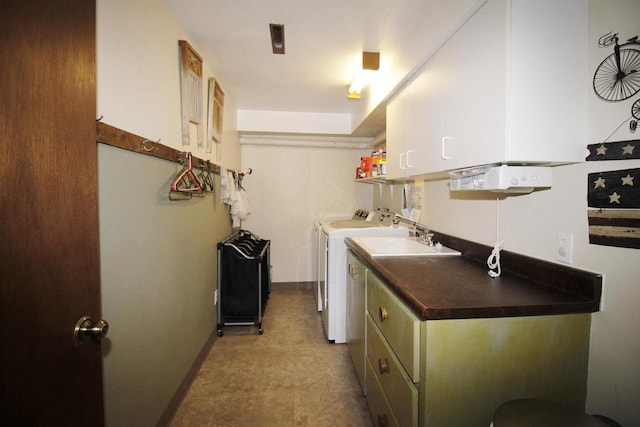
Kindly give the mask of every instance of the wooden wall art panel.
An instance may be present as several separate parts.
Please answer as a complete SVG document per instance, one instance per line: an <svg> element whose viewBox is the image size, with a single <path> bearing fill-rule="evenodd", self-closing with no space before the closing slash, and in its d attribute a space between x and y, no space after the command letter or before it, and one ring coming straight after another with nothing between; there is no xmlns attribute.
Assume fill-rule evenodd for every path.
<svg viewBox="0 0 640 427"><path fill-rule="evenodd" d="M640 249L640 210L588 210L589 236L589 243L600 245Z"/></svg>
<svg viewBox="0 0 640 427"><path fill-rule="evenodd" d="M588 206L598 208L607 208L640 209L640 169L627 169L625 170L609 171L592 173L588 174Z"/></svg>
<svg viewBox="0 0 640 427"><path fill-rule="evenodd" d="M586 161L618 160L636 159L640 159L640 140L629 140L623 141L605 143L591 144L587 145L590 154L586 157Z"/></svg>
<svg viewBox="0 0 640 427"><path fill-rule="evenodd" d="M588 210L589 234L589 242L593 244L632 248L640 248L640 169L627 169L623 170L599 172L588 174L588 206L594 209Z"/></svg>

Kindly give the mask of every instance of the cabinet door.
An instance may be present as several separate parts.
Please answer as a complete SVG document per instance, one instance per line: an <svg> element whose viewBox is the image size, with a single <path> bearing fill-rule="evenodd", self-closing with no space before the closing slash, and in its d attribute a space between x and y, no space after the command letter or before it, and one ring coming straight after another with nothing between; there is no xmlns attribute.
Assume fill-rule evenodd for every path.
<svg viewBox="0 0 640 427"><path fill-rule="evenodd" d="M388 179L401 179L406 177L406 150L408 126L408 104L405 93L403 91L387 104L386 114L387 128L386 126L387 176Z"/></svg>
<svg viewBox="0 0 640 427"><path fill-rule="evenodd" d="M486 4L451 38L439 53L436 62L444 71L441 86L444 94L443 111L443 138L442 145L443 169L447 170L497 162L501 161L505 157L506 102L508 78L506 74L507 66L507 19L506 1L493 1Z"/></svg>
<svg viewBox="0 0 640 427"><path fill-rule="evenodd" d="M588 140L588 128L587 123L591 73L587 52L590 41L588 33L588 2L584 0L563 1L545 0L530 1L526 0L511 0L511 31L510 74L511 86L509 95L510 133L507 148L507 160L512 161L524 160L542 162L584 162L584 141Z"/></svg>
<svg viewBox="0 0 640 427"><path fill-rule="evenodd" d="M366 277L367 271L364 264L359 260L351 250L348 250L347 255L348 270L347 289L346 337L347 347L349 351L363 394L366 394L365 383L365 370L366 356L365 352L366 344L366 332L365 328L366 306L365 302L366 292Z"/></svg>
<svg viewBox="0 0 640 427"><path fill-rule="evenodd" d="M442 98L440 84L443 77L442 70L431 67L427 67L396 96L387 106L387 174L390 179L399 179L412 177L442 170L440 147L442 128Z"/></svg>
<svg viewBox="0 0 640 427"><path fill-rule="evenodd" d="M433 64L419 74L408 88L410 130L407 135L406 168L408 176L417 176L434 172L442 171L442 160L440 146L442 135L442 82L445 77L443 69Z"/></svg>
<svg viewBox="0 0 640 427"><path fill-rule="evenodd" d="M419 384L421 426L489 426L496 408L506 401L524 396L535 396L577 408L584 408L586 393L590 322L590 314L574 314L570 315L556 315L475 319L430 320L421 323L423 340L421 358L425 380Z"/></svg>
<svg viewBox="0 0 640 427"><path fill-rule="evenodd" d="M493 0L486 3L447 43L437 56L447 69L446 80L442 86L445 94L443 105L444 169L448 170L500 162L569 162L582 161L584 157L583 142L586 138L587 78L587 3L583 1L561 2L549 0Z"/></svg>

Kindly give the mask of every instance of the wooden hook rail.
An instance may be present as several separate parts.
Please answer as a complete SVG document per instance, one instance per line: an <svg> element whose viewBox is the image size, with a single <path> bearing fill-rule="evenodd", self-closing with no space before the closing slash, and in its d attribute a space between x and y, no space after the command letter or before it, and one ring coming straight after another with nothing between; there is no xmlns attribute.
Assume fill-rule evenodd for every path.
<svg viewBox="0 0 640 427"><path fill-rule="evenodd" d="M99 121L97 121L96 138L97 142L134 152L151 156L174 162L181 163L186 162L186 152L177 150L146 138L131 133ZM204 167L208 172L220 175L220 166L205 160L192 156L191 160L195 168L200 168Z"/></svg>

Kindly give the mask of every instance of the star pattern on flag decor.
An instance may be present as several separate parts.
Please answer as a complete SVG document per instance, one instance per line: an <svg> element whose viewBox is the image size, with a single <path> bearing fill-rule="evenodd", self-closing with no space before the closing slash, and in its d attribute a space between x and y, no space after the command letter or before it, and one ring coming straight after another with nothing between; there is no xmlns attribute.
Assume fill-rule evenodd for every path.
<svg viewBox="0 0 640 427"><path fill-rule="evenodd" d="M627 141L623 141L606 143L592 144L588 145L589 154L586 159L588 161L615 160L638 159L640 158L640 140L631 140Z"/></svg>
<svg viewBox="0 0 640 427"><path fill-rule="evenodd" d="M633 155L633 153L635 146L630 144L625 145L627 146L622 147L623 152L623 156L626 155Z"/></svg>
<svg viewBox="0 0 640 427"><path fill-rule="evenodd" d="M609 195L609 202L611 203L615 203L620 204L620 195L617 194L617 192L612 193L614 194Z"/></svg>
<svg viewBox="0 0 640 427"><path fill-rule="evenodd" d="M606 180L602 177L597 177L599 178L595 181L594 182L594 189L601 188L605 188L605 184Z"/></svg>
<svg viewBox="0 0 640 427"><path fill-rule="evenodd" d="M601 144L596 150L596 155L606 155L607 147L603 144Z"/></svg>
<svg viewBox="0 0 640 427"><path fill-rule="evenodd" d="M636 209L640 208L640 169L626 169L628 170L611 171L592 173L588 175L588 201L589 207L604 208L614 206L618 208L623 208Z"/></svg>

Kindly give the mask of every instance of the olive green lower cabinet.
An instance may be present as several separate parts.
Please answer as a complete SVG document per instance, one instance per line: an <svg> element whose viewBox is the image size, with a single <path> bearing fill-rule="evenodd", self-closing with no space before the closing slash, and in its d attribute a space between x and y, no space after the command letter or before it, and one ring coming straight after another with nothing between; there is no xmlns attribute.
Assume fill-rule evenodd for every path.
<svg viewBox="0 0 640 427"><path fill-rule="evenodd" d="M350 249L347 253L348 270L346 302L347 306L346 329L346 339L347 345L362 391L366 396L365 374L366 358L365 337L366 307L365 303L366 297L366 266Z"/></svg>
<svg viewBox="0 0 640 427"><path fill-rule="evenodd" d="M366 372L365 377L367 401L375 426L470 427L488 427L497 408L506 401L518 398L541 398L584 409L586 389L590 320L590 314L578 314L471 319L431 320L422 321L371 271L367 270Z"/></svg>

